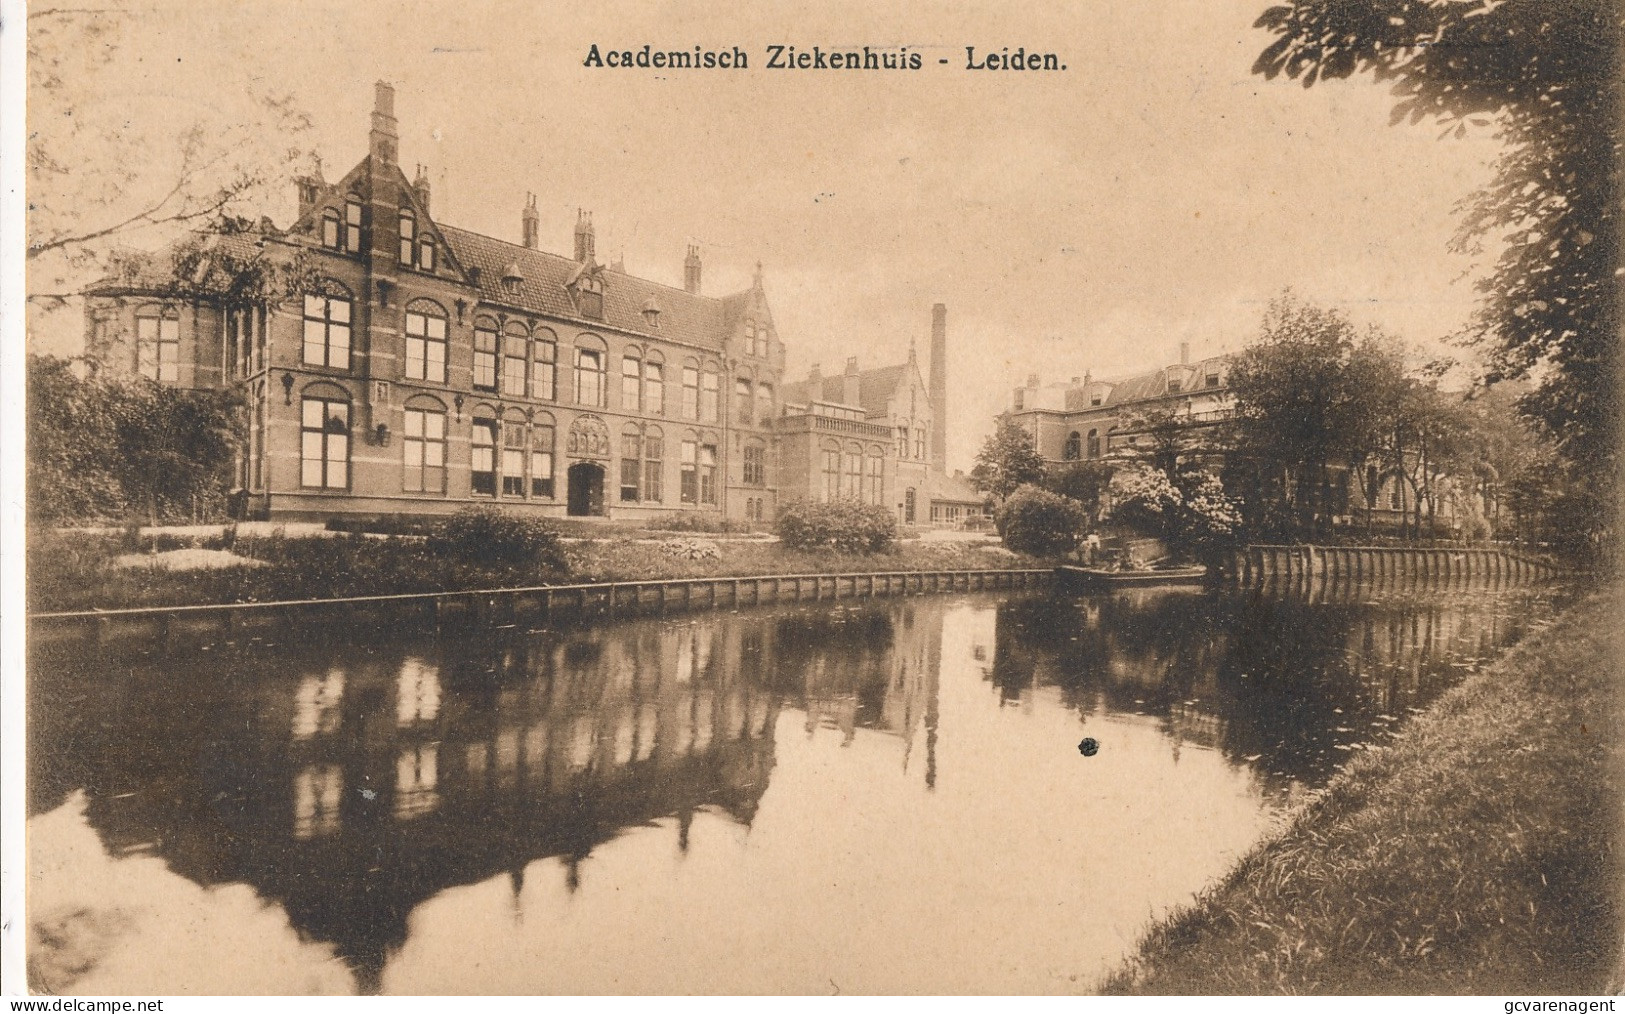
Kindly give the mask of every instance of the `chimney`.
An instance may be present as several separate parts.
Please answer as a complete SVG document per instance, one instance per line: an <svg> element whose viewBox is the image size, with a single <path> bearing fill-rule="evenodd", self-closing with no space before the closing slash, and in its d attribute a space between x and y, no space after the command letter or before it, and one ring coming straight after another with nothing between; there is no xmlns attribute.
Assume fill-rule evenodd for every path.
<svg viewBox="0 0 1625 1014"><path fill-rule="evenodd" d="M575 260L579 263L589 263L595 260L595 235L590 212L578 209L578 219L575 229Z"/></svg>
<svg viewBox="0 0 1625 1014"><path fill-rule="evenodd" d="M418 164L415 178L412 185L414 196L421 209L426 216L430 214L430 203L431 191L430 182L427 173L427 166L423 164Z"/></svg>
<svg viewBox="0 0 1625 1014"><path fill-rule="evenodd" d="M819 383L822 379L820 363L813 363L809 370L808 379L808 384L814 384ZM815 391L813 396L818 397Z"/></svg>
<svg viewBox="0 0 1625 1014"><path fill-rule="evenodd" d="M932 310L931 350L929 384L928 388L933 420L931 431L931 466L939 476L946 473L946 432L949 413L947 402L946 309L945 304L935 303Z"/></svg>
<svg viewBox="0 0 1625 1014"><path fill-rule="evenodd" d="M1179 365L1189 365L1189 353L1190 349L1188 340L1182 340L1179 345Z"/></svg>
<svg viewBox="0 0 1625 1014"><path fill-rule="evenodd" d="M684 261L684 290L692 294L699 294L701 290L701 264L698 245L690 243L687 249L687 254Z"/></svg>
<svg viewBox="0 0 1625 1014"><path fill-rule="evenodd" d="M320 161L318 159L313 174L295 179L298 201L298 217L302 218L313 209L322 192L326 189L326 184L322 176Z"/></svg>
<svg viewBox="0 0 1625 1014"><path fill-rule="evenodd" d="M381 80L375 83L375 104L373 112L369 146L371 158L378 162L392 165L396 163L398 155L398 138L397 123L394 113L394 87Z"/></svg>
<svg viewBox="0 0 1625 1014"><path fill-rule="evenodd" d="M1035 389L1039 387L1040 381L1040 376L1036 373L1030 373L1027 378L1026 387Z"/></svg>
<svg viewBox="0 0 1625 1014"><path fill-rule="evenodd" d="M539 214L536 204L535 194L527 192L527 202L522 214L522 226L523 246L529 249L537 249L539 234Z"/></svg>
<svg viewBox="0 0 1625 1014"><path fill-rule="evenodd" d="M858 361L857 356L847 357L843 379L843 394L842 401L844 405L855 406L861 404L861 397Z"/></svg>

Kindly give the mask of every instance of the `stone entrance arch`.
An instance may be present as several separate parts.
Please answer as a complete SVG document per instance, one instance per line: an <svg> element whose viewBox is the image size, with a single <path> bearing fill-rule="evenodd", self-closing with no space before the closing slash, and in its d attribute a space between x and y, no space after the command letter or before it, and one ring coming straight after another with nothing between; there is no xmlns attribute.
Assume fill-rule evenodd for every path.
<svg viewBox="0 0 1625 1014"><path fill-rule="evenodd" d="M604 490L605 468L594 461L581 461L570 466L567 471L567 514L571 516L601 516L605 515Z"/></svg>

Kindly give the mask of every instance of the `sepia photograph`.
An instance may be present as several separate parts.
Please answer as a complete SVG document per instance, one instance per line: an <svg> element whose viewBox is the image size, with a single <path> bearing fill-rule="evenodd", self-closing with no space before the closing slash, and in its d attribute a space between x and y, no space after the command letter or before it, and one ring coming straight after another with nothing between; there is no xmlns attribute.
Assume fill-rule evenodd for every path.
<svg viewBox="0 0 1625 1014"><path fill-rule="evenodd" d="M6 0L4 398L5 994L130 999L273 996L1496 996L1483 1010L1609 1012L1625 985L1625 596L1619 581L1625 10L1614 0L1146 0L765 3L100 0L86 7Z"/></svg>

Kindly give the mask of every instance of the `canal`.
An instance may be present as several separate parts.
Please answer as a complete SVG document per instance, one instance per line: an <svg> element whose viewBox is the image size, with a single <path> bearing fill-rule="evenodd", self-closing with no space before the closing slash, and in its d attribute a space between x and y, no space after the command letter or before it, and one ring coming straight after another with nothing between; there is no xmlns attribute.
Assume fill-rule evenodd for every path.
<svg viewBox="0 0 1625 1014"><path fill-rule="evenodd" d="M228 645L183 656L38 654L29 673L29 967L35 990L79 993L586 993L1082 992L1129 952L1150 922L1222 875L1281 816L1362 750L1381 749L1411 714L1554 613L1561 589L1380 596L1346 588L1331 600L1220 591L1143 591L1082 596L967 594L755 608L453 639L368 637Z"/></svg>

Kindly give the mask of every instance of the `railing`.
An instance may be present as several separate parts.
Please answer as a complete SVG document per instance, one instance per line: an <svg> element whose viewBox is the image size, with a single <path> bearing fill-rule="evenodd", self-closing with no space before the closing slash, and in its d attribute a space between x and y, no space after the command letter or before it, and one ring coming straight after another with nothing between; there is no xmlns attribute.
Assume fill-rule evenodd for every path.
<svg viewBox="0 0 1625 1014"><path fill-rule="evenodd" d="M595 583L287 601L37 613L29 615L29 636L32 646L124 644L143 641L167 650L183 643L203 643L336 625L388 629L483 629L549 620L561 614L585 615L764 604L768 603L1026 587L1050 581L1054 573L1047 569L920 571L734 576Z"/></svg>
<svg viewBox="0 0 1625 1014"><path fill-rule="evenodd" d="M1329 581L1388 583L1425 583L1431 586L1459 584L1498 586L1548 580L1565 572L1553 563L1495 548L1458 547L1444 548L1370 546L1251 545L1238 552L1232 562L1232 576L1238 583L1249 586L1280 582Z"/></svg>
<svg viewBox="0 0 1625 1014"><path fill-rule="evenodd" d="M808 414L796 416L787 416L776 420L776 428L781 432L793 432L806 429L884 439L890 438L892 431L889 426L856 420L844 419L819 415Z"/></svg>

